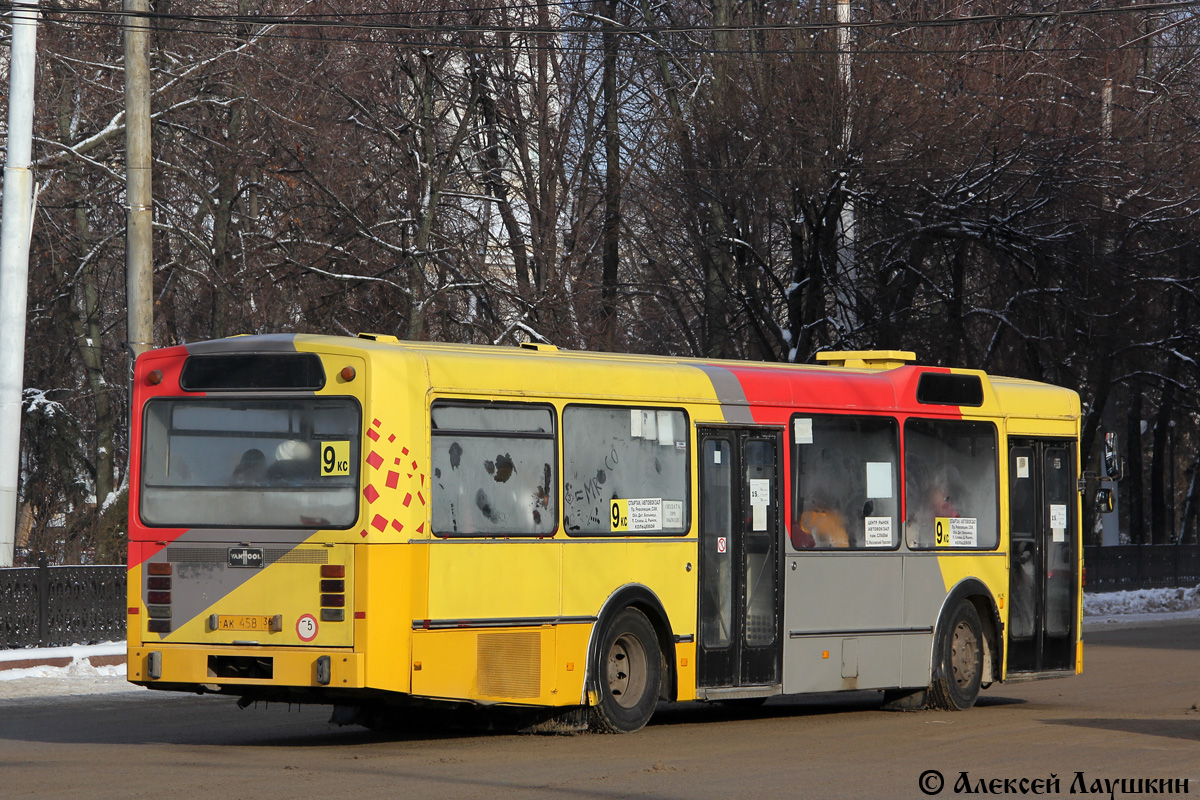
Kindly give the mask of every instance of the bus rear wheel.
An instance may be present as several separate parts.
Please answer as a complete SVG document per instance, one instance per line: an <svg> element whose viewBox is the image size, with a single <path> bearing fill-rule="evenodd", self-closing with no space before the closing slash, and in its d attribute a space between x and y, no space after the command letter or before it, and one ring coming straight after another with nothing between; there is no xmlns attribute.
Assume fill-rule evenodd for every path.
<svg viewBox="0 0 1200 800"><path fill-rule="evenodd" d="M981 621L973 604L964 599L956 607L941 629L935 650L934 675L928 694L929 705L933 708L947 710L966 710L974 705L980 691L983 667L983 638Z"/></svg>
<svg viewBox="0 0 1200 800"><path fill-rule="evenodd" d="M651 624L642 611L629 607L619 612L605 627L597 649L598 659L594 673L598 691L598 703L592 708L592 727L597 731L609 733L629 733L642 729L651 717L659 696L661 680L661 655L657 637Z"/></svg>

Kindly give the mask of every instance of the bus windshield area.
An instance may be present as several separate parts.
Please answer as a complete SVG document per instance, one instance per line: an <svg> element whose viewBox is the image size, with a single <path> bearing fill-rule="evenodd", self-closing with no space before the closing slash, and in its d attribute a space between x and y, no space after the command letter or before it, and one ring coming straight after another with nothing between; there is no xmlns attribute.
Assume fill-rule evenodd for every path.
<svg viewBox="0 0 1200 800"><path fill-rule="evenodd" d="M346 528L354 523L358 513L357 492L361 411L353 399L308 397L261 399L188 398L154 400L146 405L143 438L140 514L146 525L177 527Z"/></svg>

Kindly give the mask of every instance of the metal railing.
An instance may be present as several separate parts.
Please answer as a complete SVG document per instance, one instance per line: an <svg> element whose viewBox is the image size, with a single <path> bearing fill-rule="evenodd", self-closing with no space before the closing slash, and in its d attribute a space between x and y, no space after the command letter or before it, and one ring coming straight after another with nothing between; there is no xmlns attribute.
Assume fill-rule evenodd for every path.
<svg viewBox="0 0 1200 800"><path fill-rule="evenodd" d="M1200 585L1200 544L1182 545L1144 545L1084 546L1084 561L1087 577L1085 590L1092 593L1123 590L1184 587L1188 588Z"/></svg>
<svg viewBox="0 0 1200 800"><path fill-rule="evenodd" d="M35 567L0 569L0 649L94 643L124 639L126 626L125 586L127 569L123 566L49 566L43 554Z"/></svg>

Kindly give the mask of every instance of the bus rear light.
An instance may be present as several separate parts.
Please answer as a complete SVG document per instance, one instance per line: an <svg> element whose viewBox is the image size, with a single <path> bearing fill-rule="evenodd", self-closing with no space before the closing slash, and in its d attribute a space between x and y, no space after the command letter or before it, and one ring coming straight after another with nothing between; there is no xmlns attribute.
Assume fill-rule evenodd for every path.
<svg viewBox="0 0 1200 800"><path fill-rule="evenodd" d="M164 376L162 371L157 369L150 371L147 375L147 382L151 385L157 385L161 384Z"/></svg>
<svg viewBox="0 0 1200 800"><path fill-rule="evenodd" d="M320 567L320 576L323 578L345 578L345 565L336 564L327 564Z"/></svg>
<svg viewBox="0 0 1200 800"><path fill-rule="evenodd" d="M171 590L171 577L150 577L147 581L148 590Z"/></svg>
<svg viewBox="0 0 1200 800"><path fill-rule="evenodd" d="M345 596L341 594L322 594L320 600L321 607L340 608L344 608L345 604Z"/></svg>
<svg viewBox="0 0 1200 800"><path fill-rule="evenodd" d="M361 620L366 620L366 611L354 611L354 619Z"/></svg>
<svg viewBox="0 0 1200 800"><path fill-rule="evenodd" d="M152 619L170 619L172 615L171 608L169 605L150 605L148 608L148 616Z"/></svg>
<svg viewBox="0 0 1200 800"><path fill-rule="evenodd" d="M322 580L320 584L320 591L324 593L345 593L345 580L332 580Z"/></svg>
<svg viewBox="0 0 1200 800"><path fill-rule="evenodd" d="M356 376L356 372L353 366L346 365L339 373L343 381L348 382L353 381Z"/></svg>
<svg viewBox="0 0 1200 800"><path fill-rule="evenodd" d="M344 609L328 608L322 608L320 614L320 619L324 622L340 622L345 620L345 613Z"/></svg>
<svg viewBox="0 0 1200 800"><path fill-rule="evenodd" d="M172 564L168 562L152 562L147 565L147 571L149 575L172 575Z"/></svg>
<svg viewBox="0 0 1200 800"><path fill-rule="evenodd" d="M148 631L152 633L170 633L172 629L170 619L149 619L147 625Z"/></svg>
<svg viewBox="0 0 1200 800"><path fill-rule="evenodd" d="M167 591L151 591L147 593L147 600L149 604L168 605L172 602L171 596L171 592Z"/></svg>

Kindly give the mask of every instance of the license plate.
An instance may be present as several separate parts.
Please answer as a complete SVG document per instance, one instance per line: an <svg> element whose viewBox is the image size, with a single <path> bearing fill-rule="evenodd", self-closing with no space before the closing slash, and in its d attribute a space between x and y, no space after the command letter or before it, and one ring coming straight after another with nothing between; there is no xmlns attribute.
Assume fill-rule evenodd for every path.
<svg viewBox="0 0 1200 800"><path fill-rule="evenodd" d="M228 566L240 568L262 568L264 561L263 552L263 548L237 547L233 547L228 549Z"/></svg>
<svg viewBox="0 0 1200 800"><path fill-rule="evenodd" d="M277 624L277 617L262 615L218 615L216 629L223 631L244 631L273 632L281 629L281 625Z"/></svg>

